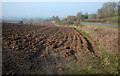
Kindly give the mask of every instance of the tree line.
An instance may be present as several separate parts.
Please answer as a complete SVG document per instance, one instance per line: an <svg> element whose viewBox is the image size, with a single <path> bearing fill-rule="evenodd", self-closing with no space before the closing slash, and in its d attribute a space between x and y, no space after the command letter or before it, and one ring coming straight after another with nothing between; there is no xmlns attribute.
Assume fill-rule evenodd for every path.
<svg viewBox="0 0 120 76"><path fill-rule="evenodd" d="M118 11L119 13L118 9L119 11L118 5L120 8L120 3L112 2L105 2L100 9L98 9L96 13L90 14L87 13L83 14L82 12L78 12L75 16L67 16L66 18L62 19L61 20L58 16L54 16L51 18L45 19L41 18L35 19L24 19L18 23L22 24L24 23L27 24L38 24L44 22L51 22L52 21L56 23L56 24L67 25L72 25L70 24L76 25L80 25L80 22L85 20L86 19L103 19L111 17L118 16Z"/></svg>
<svg viewBox="0 0 120 76"><path fill-rule="evenodd" d="M59 24L64 24L71 25L72 24L79 25L81 21L84 21L86 19L103 19L111 17L118 16L118 11L119 7L118 9L119 4L115 2L105 2L100 9L98 9L96 13L92 14L88 14L88 13L83 14L82 12L79 12L75 15L77 16L68 16L65 18L61 20L60 20L58 16L53 16L51 20L52 20Z"/></svg>
<svg viewBox="0 0 120 76"><path fill-rule="evenodd" d="M75 15L77 16L68 16L65 18L61 20L60 20L58 16L54 16L50 19L53 21L58 24L61 24L64 25L62 24L67 25L71 25L72 24L79 25L82 20L84 19L88 19L88 14L87 13L85 14L81 14L83 13L79 12Z"/></svg>

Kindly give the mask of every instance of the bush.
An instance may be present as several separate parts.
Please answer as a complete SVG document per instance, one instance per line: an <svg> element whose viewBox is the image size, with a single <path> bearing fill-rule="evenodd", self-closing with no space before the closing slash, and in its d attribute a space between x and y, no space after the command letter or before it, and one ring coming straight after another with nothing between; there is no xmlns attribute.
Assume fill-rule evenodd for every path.
<svg viewBox="0 0 120 76"><path fill-rule="evenodd" d="M23 24L23 21L20 21L19 24Z"/></svg>

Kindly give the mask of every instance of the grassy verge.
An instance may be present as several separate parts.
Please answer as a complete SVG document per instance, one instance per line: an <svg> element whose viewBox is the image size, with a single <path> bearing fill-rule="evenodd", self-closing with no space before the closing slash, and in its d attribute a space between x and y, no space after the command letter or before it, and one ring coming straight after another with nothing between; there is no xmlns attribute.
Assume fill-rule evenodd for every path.
<svg viewBox="0 0 120 76"><path fill-rule="evenodd" d="M73 67L71 71L70 69L72 68L66 68L70 70L65 73L70 74L118 74L118 54L117 52L105 49L103 49L101 50L102 47L98 48L99 46L100 45L95 45L97 46L97 50L96 50L100 57L100 59L92 56L83 56L86 58L82 60L84 61L80 61L79 64L76 64L74 65L75 69ZM91 38L91 35L88 33L87 33L80 28L81 27L75 26L70 26L71 28L75 28L79 31L80 31L84 34ZM68 65L67 63L66 65Z"/></svg>
<svg viewBox="0 0 120 76"><path fill-rule="evenodd" d="M83 30L78 26L71 26L69 27L74 28L84 34L90 38L92 38L92 36L88 33Z"/></svg>
<svg viewBox="0 0 120 76"><path fill-rule="evenodd" d="M119 21L120 16L113 16L115 17L111 17L107 18L107 22L105 23L112 24L118 24L118 19Z"/></svg>
<svg viewBox="0 0 120 76"><path fill-rule="evenodd" d="M118 25L118 23L108 22L104 23L106 24L117 25Z"/></svg>
<svg viewBox="0 0 120 76"><path fill-rule="evenodd" d="M99 53L101 57L102 58L101 63L103 67L103 72L107 74L109 73L110 74L118 74L118 54L119 53L108 50L104 50L106 51L102 51L100 52L99 50Z"/></svg>
<svg viewBox="0 0 120 76"><path fill-rule="evenodd" d="M118 64L118 58L116 54L117 53L110 52L112 51L105 51L107 50L100 52L100 55L102 58L100 62L99 59L95 57L91 56L85 56L84 60L77 63L80 63L78 64L72 64L74 63L70 64L68 63L67 65L67 62L65 68L67 66L71 66L73 67L68 67L66 68L67 72L65 73L70 74L118 74L118 68L117 70Z"/></svg>
<svg viewBox="0 0 120 76"><path fill-rule="evenodd" d="M105 22L101 24L108 24L114 25L118 25L118 21L117 23L109 22ZM85 23L102 23L100 22L82 22ZM103 26L104 25L102 25L102 26Z"/></svg>
<svg viewBox="0 0 120 76"><path fill-rule="evenodd" d="M113 28L120 28L120 27L114 26L109 26L97 25L90 25L84 24L84 26L97 26L102 27Z"/></svg>
<svg viewBox="0 0 120 76"><path fill-rule="evenodd" d="M120 18L120 16L115 16L113 17L109 17L104 19L107 20L107 21L102 24L107 24L118 25L118 21ZM87 23L102 23L100 22L86 22ZM85 23L85 22L84 22L84 23Z"/></svg>

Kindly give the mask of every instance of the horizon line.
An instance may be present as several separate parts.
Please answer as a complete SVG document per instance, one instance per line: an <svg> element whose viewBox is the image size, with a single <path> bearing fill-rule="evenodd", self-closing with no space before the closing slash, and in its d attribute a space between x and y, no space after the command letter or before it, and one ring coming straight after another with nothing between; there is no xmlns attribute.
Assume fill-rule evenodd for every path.
<svg viewBox="0 0 120 76"><path fill-rule="evenodd" d="M119 2L119 0L1 0L1 2Z"/></svg>

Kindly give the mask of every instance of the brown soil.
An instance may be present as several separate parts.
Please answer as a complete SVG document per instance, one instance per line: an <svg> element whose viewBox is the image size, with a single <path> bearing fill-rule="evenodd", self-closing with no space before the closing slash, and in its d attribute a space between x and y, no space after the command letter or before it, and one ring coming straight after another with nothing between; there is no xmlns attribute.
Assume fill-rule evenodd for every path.
<svg viewBox="0 0 120 76"><path fill-rule="evenodd" d="M97 44L100 44L100 48L113 51L118 51L118 34L120 34L120 33L117 32L119 32L117 28L102 27L98 26L83 26L82 29L86 32L90 34L94 39L96 42L97 40Z"/></svg>
<svg viewBox="0 0 120 76"><path fill-rule="evenodd" d="M83 54L86 55L93 54L91 55L96 56L95 48L94 47L94 43L88 38L79 32L72 28L66 27L47 26L26 25L7 23L3 23L2 37L3 37L2 43L3 49L3 62L2 60L3 66L3 74L9 74L13 73L22 74L44 74L42 73L49 74L55 74L64 73L64 67L62 67L62 66L65 61L69 63L69 61L75 62L82 61L83 57L84 58Z"/></svg>

